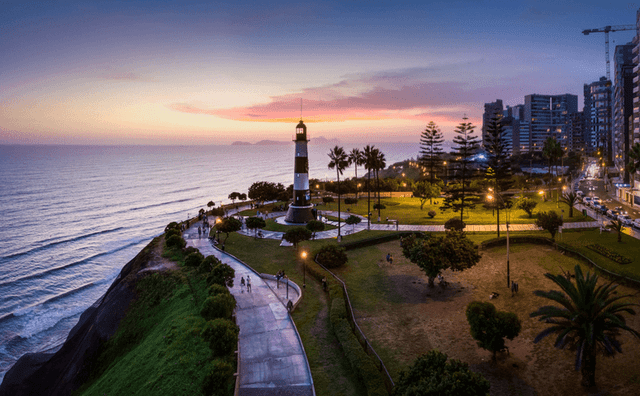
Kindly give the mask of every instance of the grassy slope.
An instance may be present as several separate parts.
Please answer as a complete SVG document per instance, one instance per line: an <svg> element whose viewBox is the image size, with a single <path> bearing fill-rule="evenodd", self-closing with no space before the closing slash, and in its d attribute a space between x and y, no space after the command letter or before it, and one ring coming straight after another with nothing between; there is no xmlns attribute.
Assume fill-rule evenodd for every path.
<svg viewBox="0 0 640 396"><path fill-rule="evenodd" d="M404 198L382 198L381 202L387 207L381 211L381 222L386 223L386 218L399 220L400 224L421 225L442 224L450 218L457 217L461 214L449 210L442 211L438 208L443 203L441 198L434 200L434 204L430 205L428 200L421 211L419 199L406 197ZM558 204L554 201L542 202L538 196L531 196L539 202L533 213L533 218L529 218L524 211L516 209L510 210L510 222L515 224L534 223L537 211L555 211L559 213L564 209L564 218L566 222L585 221L581 213L575 209L573 218L568 218L568 206L562 203ZM496 224L496 218L492 210L484 209L481 204L474 209L469 211L465 210L464 221L468 224ZM341 205L341 209L346 212L346 208L350 208L351 212L365 216L367 211L367 203L366 198L359 200L357 205ZM337 203L319 205L317 209L321 211L328 210L337 211ZM372 197L371 210L373 214L372 221L377 223L377 211L373 210L374 201ZM434 210L437 214L432 220L428 215L429 210ZM505 211L501 211L500 222L504 225L505 217Z"/></svg>
<svg viewBox="0 0 640 396"><path fill-rule="evenodd" d="M196 277L194 273L182 269L176 272L152 275L137 283L140 296L119 327L115 336L107 343L99 356L94 371L94 378L87 382L76 394L87 395L173 395L182 394L197 395L202 394L202 383L207 370L207 365L211 358L211 350L199 335L204 322L199 313L201 303L207 295L206 284L201 277Z"/></svg>

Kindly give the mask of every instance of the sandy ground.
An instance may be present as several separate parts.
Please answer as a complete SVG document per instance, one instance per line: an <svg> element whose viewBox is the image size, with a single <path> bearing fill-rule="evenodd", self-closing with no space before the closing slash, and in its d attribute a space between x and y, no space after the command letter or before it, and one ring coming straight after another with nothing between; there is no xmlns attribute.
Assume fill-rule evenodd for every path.
<svg viewBox="0 0 640 396"><path fill-rule="evenodd" d="M580 385L580 373L574 370L574 352L554 349L552 336L535 345L532 339L547 326L528 315L540 306L549 305L550 301L533 295L533 291L557 289L554 283L543 276L545 272L560 273L560 267L571 270L578 262L548 247L529 245L512 246L510 259L511 278L519 282L520 292L513 298L506 286L506 248L497 248L481 252L483 257L480 263L467 271L457 273L447 272L443 275L451 284L444 290L438 287L429 290L426 277L417 267L403 258L398 243L384 244L383 251L390 250L396 259L391 266L381 257L378 264L388 276L390 292L401 297L401 304L389 304L371 312L357 311L358 321L366 334L375 344L380 344L391 350L396 363L403 366L409 364L418 356L434 348L447 353L450 357L468 362L473 370L481 372L491 381L491 395L640 395L640 342L625 333L621 337L623 353L613 358L598 356L597 377L598 390L586 391ZM507 342L509 353L500 353L496 362L491 362L491 353L478 347L470 334L465 312L466 305L473 300L488 301L492 292L500 293L499 298L490 301L500 310L515 312L522 321L523 327L519 337ZM634 294L633 301L640 304L640 297L636 290L620 286L619 293ZM640 315L627 317L627 324L640 331Z"/></svg>
<svg viewBox="0 0 640 396"><path fill-rule="evenodd" d="M152 251L150 259L147 266L138 272L140 273L149 271L150 272L159 272L178 269L178 265L174 262L161 256L164 244L164 236L156 245Z"/></svg>

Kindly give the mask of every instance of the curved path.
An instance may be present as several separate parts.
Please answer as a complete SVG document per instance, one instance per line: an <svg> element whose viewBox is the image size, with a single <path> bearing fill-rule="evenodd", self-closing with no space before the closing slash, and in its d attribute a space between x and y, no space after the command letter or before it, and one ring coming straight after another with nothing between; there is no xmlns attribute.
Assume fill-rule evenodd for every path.
<svg viewBox="0 0 640 396"><path fill-rule="evenodd" d="M237 395L315 396L309 365L298 332L284 304L284 289L282 285L274 292L275 281L265 281L253 270L232 256L212 247L208 238L197 238L197 223L183 234L189 245L198 248L204 256L213 255L235 269L234 287L229 289L237 302L236 317L239 328L239 391ZM251 278L252 291L248 292L246 287L240 287L240 277ZM299 298L297 290L292 287L289 291L289 297L294 300Z"/></svg>

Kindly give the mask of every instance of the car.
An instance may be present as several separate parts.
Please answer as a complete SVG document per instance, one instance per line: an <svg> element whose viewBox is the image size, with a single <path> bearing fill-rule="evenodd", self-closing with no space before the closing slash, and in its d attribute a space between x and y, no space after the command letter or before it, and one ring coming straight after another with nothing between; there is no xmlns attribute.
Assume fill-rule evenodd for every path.
<svg viewBox="0 0 640 396"><path fill-rule="evenodd" d="M620 213L620 212L614 209L611 209L606 212L607 216L613 219L617 219L617 218Z"/></svg>
<svg viewBox="0 0 640 396"><path fill-rule="evenodd" d="M630 226L633 224L633 220L630 216L625 214L622 214L618 216L618 220L619 220L626 226Z"/></svg>
<svg viewBox="0 0 640 396"><path fill-rule="evenodd" d="M576 193L577 196L579 197L583 197L584 195L584 193L580 190L579 189Z"/></svg>
<svg viewBox="0 0 640 396"><path fill-rule="evenodd" d="M637 219L633 221L632 224L633 227L640 229L640 219Z"/></svg>
<svg viewBox="0 0 640 396"><path fill-rule="evenodd" d="M608 209L605 205L597 205L596 210L603 214L607 214L606 213Z"/></svg>
<svg viewBox="0 0 640 396"><path fill-rule="evenodd" d="M592 202L592 198L590 197L584 197L583 199L583 203L586 205L588 205Z"/></svg>
<svg viewBox="0 0 640 396"><path fill-rule="evenodd" d="M593 197L592 200L594 204L601 204L601 202L600 198L596 196L597 197Z"/></svg>

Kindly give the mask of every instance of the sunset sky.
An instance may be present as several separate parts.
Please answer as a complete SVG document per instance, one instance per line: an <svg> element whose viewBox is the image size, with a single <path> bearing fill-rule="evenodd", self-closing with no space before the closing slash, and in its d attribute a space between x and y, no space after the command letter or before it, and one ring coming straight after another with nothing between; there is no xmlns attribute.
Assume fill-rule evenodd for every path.
<svg viewBox="0 0 640 396"><path fill-rule="evenodd" d="M302 114L312 137L338 138L343 142L415 142L427 123L433 119L449 139L465 113L479 128L484 104L500 97L508 105L523 103L525 94L577 94L582 108L582 86L605 75L604 34L582 35L582 29L634 24L640 2L599 0L595 1L378 1L367 1L229 2L191 1L103 1L0 2L0 143L61 144L227 144L233 141L290 140L300 115L300 98L304 99ZM611 32L611 50L631 40L635 31Z"/></svg>

